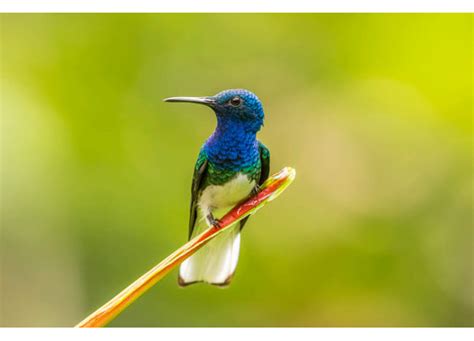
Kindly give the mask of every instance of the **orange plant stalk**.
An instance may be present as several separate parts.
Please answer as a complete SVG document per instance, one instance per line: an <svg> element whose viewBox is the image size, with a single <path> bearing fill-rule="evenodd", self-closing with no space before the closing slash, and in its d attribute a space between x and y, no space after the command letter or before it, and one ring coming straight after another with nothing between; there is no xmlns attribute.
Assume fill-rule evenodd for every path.
<svg viewBox="0 0 474 341"><path fill-rule="evenodd" d="M227 228L249 215L254 213L266 204L274 199L285 190L288 185L294 180L296 173L294 169L289 167L285 167L279 172L268 178L266 182L262 185L259 192L245 201L236 206L220 219L221 224L219 228L211 227L182 246L154 267L131 284L105 304L76 325L76 327L103 327L117 316L128 306L166 275L174 268Z"/></svg>

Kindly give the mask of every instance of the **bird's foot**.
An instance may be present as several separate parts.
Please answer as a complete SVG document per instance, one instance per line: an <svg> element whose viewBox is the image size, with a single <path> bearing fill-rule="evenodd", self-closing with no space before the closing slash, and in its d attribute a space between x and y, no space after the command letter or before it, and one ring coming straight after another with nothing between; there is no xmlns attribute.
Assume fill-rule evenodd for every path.
<svg viewBox="0 0 474 341"><path fill-rule="evenodd" d="M252 190L250 194L250 197L256 196L260 191L260 189L261 189L259 185L255 185L255 186Z"/></svg>
<svg viewBox="0 0 474 341"><path fill-rule="evenodd" d="M207 215L207 220L209 225L214 228L216 229L220 229L221 227L221 222L218 218L217 220L211 213Z"/></svg>

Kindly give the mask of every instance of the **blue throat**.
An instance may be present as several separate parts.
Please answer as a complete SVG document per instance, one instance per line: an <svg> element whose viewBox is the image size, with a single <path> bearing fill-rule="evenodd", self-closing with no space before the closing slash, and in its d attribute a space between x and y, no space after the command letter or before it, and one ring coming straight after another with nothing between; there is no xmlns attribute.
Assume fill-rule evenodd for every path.
<svg viewBox="0 0 474 341"><path fill-rule="evenodd" d="M257 129L246 121L236 120L230 119L217 115L218 123L214 132L207 140L203 147L209 161L216 169L227 170L236 172L257 166L259 161L259 145L256 136Z"/></svg>

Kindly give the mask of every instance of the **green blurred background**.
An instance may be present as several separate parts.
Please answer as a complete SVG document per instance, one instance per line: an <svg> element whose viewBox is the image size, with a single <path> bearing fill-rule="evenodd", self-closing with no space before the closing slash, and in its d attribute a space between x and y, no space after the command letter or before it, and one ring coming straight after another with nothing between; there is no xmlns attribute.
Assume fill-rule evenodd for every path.
<svg viewBox="0 0 474 341"><path fill-rule="evenodd" d="M192 169L201 144L214 129L215 115L205 107L162 103L164 97L212 95L223 89L241 87L257 92L264 105L267 121L259 137L272 151L272 173L287 165L297 168L296 182L277 200L258 213L244 231L240 261L234 281L227 290L203 285L179 289L175 270L110 324L113 326L474 326L472 184L472 15L457 14L68 14L1 15L1 307L0 326L72 326L186 241Z"/></svg>

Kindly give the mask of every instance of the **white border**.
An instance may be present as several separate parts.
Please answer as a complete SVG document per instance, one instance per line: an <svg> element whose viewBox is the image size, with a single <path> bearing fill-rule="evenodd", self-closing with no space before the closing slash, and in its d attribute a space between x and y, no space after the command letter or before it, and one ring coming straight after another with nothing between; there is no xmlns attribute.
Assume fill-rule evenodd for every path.
<svg viewBox="0 0 474 341"><path fill-rule="evenodd" d="M233 12L256 12L260 13L269 12L277 13L288 12L296 13L301 12L474 12L474 1L470 0L335 0L169 0L165 1L161 0L50 0L0 0L0 12L86 12L114 12L118 13L129 12L161 12L165 13L176 12L196 12L200 13Z"/></svg>

